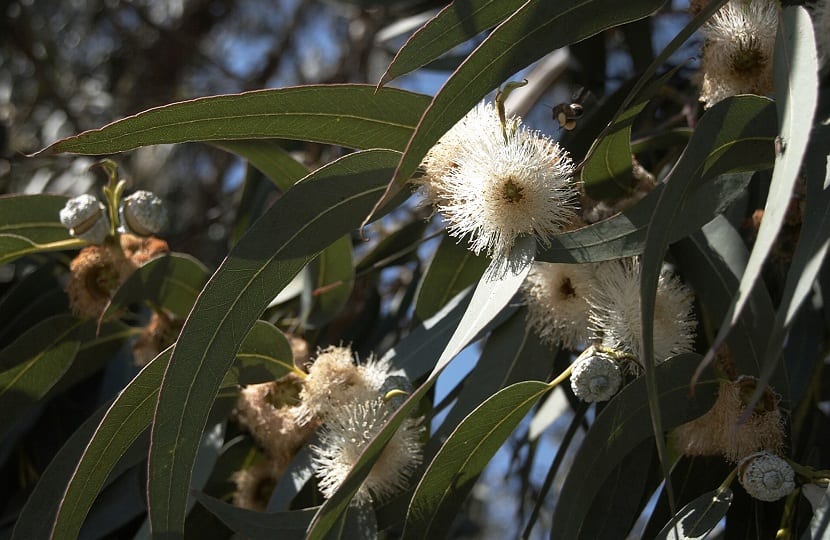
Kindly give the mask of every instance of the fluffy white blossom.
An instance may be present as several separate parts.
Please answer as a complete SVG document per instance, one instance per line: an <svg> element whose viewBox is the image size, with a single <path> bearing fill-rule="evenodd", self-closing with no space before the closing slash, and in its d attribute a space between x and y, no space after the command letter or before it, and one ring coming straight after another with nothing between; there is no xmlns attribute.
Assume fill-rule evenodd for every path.
<svg viewBox="0 0 830 540"><path fill-rule="evenodd" d="M761 501L775 501L789 494L795 488L794 471L787 461L773 454L766 452L760 452L746 457L741 463L739 481L750 496Z"/></svg>
<svg viewBox="0 0 830 540"><path fill-rule="evenodd" d="M306 421L316 417L325 420L346 403L359 403L369 401L394 388L386 388L388 381L401 381L400 372L392 369L388 361L371 358L365 363L358 365L354 354L349 347L341 347L331 346L319 352L315 360L310 366L300 394L301 417Z"/></svg>
<svg viewBox="0 0 830 540"><path fill-rule="evenodd" d="M602 346L633 354L639 361L642 352L641 331L640 265L638 260L633 258L606 262L598 265L595 274L595 286L588 298L591 309L590 318L594 332L602 339ZM669 271L664 269L659 278L654 309L653 340L655 361L661 362L672 356L693 350L696 322L693 313L693 294Z"/></svg>
<svg viewBox="0 0 830 540"><path fill-rule="evenodd" d="M327 418L320 437L320 445L311 445L312 455L312 466L319 481L319 487L325 498L330 498L340 486L370 441L378 433L393 410L382 397L364 402L353 402L342 405ZM422 447L420 441L422 428L418 420L406 419L390 440L369 473L357 495L358 498L382 501L405 489L410 475L422 463Z"/></svg>
<svg viewBox="0 0 830 540"><path fill-rule="evenodd" d="M528 321L542 341L551 345L561 344L569 349L584 344L591 337L589 316L590 308L586 298L594 286L593 276L594 265L546 263L536 262L532 267L523 286L523 291L528 305Z"/></svg>
<svg viewBox="0 0 830 540"><path fill-rule="evenodd" d="M570 379L571 387L577 397L586 402L598 402L607 401L616 394L622 383L622 371L616 361L609 357L600 353L595 353L578 361L573 367Z"/></svg>
<svg viewBox="0 0 830 540"><path fill-rule="evenodd" d="M701 29L705 39L702 64L704 74L700 98L707 108L730 96L743 93L767 94L773 91L773 53L778 21L778 8L776 0L730 0Z"/></svg>
<svg viewBox="0 0 830 540"><path fill-rule="evenodd" d="M540 133L526 129L518 118L507 119L503 130L496 111L492 104L480 104L444 136L430 152L423 163L425 175L417 181L425 198L446 220L449 234L461 240L467 240L475 253L485 252L497 261L506 261L518 236L533 235L543 243L574 219L577 194L573 180L574 166L566 151Z"/></svg>

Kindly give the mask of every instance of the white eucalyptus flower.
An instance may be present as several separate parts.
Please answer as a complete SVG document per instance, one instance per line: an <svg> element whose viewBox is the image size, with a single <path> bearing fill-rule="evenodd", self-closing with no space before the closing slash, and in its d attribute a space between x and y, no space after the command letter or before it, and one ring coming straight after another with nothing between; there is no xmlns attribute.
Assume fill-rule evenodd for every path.
<svg viewBox="0 0 830 540"><path fill-rule="evenodd" d="M750 496L761 501L775 501L791 493L795 486L793 469L785 460L773 454L766 452L760 452L746 457L741 463L739 481Z"/></svg>
<svg viewBox="0 0 830 540"><path fill-rule="evenodd" d="M119 214L123 230L140 236L148 236L159 232L165 228L168 220L167 213L161 198L149 191L139 190L124 199L119 209Z"/></svg>
<svg viewBox="0 0 830 540"><path fill-rule="evenodd" d="M558 344L568 348L574 348L584 344L591 338L589 315L590 307L587 301L587 295L594 287L594 264L564 264L535 262L532 267L523 286L523 291L527 302L529 323L543 342L554 346Z"/></svg>
<svg viewBox="0 0 830 540"><path fill-rule="evenodd" d="M319 480L320 489L325 498L330 498L340 486L370 441L378 433L393 410L382 397L360 403L347 403L340 407L328 417L322 430L319 445L312 445L312 467ZM390 440L369 473L357 495L359 499L385 500L406 488L411 474L422 463L422 447L420 441L422 428L418 420L406 419Z"/></svg>
<svg viewBox="0 0 830 540"><path fill-rule="evenodd" d="M704 74L700 98L707 108L730 96L744 93L767 94L773 92L773 53L778 21L778 8L776 0L730 0L701 29L706 41L703 50L702 66Z"/></svg>
<svg viewBox="0 0 830 540"><path fill-rule="evenodd" d="M573 366L570 381L571 387L577 397L586 402L598 402L607 401L619 391L622 383L622 370L615 360L606 355L599 353L595 353L580 360Z"/></svg>
<svg viewBox="0 0 830 540"><path fill-rule="evenodd" d="M60 210L59 217L62 224L69 229L69 234L95 244L102 244L108 235L110 228L105 206L94 196L88 194L84 194L68 200L64 208Z"/></svg>
<svg viewBox="0 0 830 540"><path fill-rule="evenodd" d="M640 265L637 259L631 258L598 264L595 275L595 287L587 299L592 309L590 317L596 336L601 336L603 346L620 351L629 352L639 360L642 352L641 336ZM654 310L653 339L654 359L659 363L674 355L692 351L696 325L693 310L693 294L669 271L665 268L659 278Z"/></svg>
<svg viewBox="0 0 830 540"><path fill-rule="evenodd" d="M531 235L547 245L549 236L559 231L574 220L577 194L573 178L574 165L567 152L542 134L527 130L517 118L508 119L503 132L495 108L490 104L478 106L445 135L424 161L425 175L417 181L426 200L445 218L449 234L457 239L469 241L471 250L477 254L483 251L499 262L507 261L515 241L520 236Z"/></svg>

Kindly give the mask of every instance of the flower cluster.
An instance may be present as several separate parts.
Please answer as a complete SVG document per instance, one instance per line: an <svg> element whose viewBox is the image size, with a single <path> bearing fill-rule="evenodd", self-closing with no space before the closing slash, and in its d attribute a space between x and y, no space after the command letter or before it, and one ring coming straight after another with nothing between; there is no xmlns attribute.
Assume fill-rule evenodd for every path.
<svg viewBox="0 0 830 540"><path fill-rule="evenodd" d="M351 349L344 347L330 347L320 352L310 367L300 394L301 419L306 422L318 419L324 422L319 444L311 446L313 467L323 494L327 498L334 494L371 440L382 428L395 408L389 392L409 391L408 382L403 375L392 370L388 362L370 358L365 364L356 364ZM406 481L421 462L421 447L420 438L423 430L419 420L407 419L393 436L366 478L358 494L361 499L382 500L406 487Z"/></svg>
<svg viewBox="0 0 830 540"><path fill-rule="evenodd" d="M143 237L152 236L165 228L168 220L166 210L161 199L150 191L139 190L119 202L108 200L108 204L117 205L120 224L117 231ZM71 235L94 244L103 244L112 231L106 206L93 196L88 194L83 194L69 200L59 214L60 221L69 231Z"/></svg>
<svg viewBox="0 0 830 540"><path fill-rule="evenodd" d="M493 105L488 103L479 105L447 132L427 155L422 165L425 174L416 181L425 200L446 219L448 234L460 240L468 240L475 254L485 252L502 265L508 261L515 241L521 236L532 235L545 245L547 238L572 223L576 216L577 188L573 179L574 165L567 152L542 134L527 129L518 118L509 118L502 124Z"/></svg>
<svg viewBox="0 0 830 540"><path fill-rule="evenodd" d="M730 0L701 28L705 39L702 62L703 80L699 99L707 108L730 96L744 93L767 94L773 92L773 53L778 21L778 3L774 0Z"/></svg>

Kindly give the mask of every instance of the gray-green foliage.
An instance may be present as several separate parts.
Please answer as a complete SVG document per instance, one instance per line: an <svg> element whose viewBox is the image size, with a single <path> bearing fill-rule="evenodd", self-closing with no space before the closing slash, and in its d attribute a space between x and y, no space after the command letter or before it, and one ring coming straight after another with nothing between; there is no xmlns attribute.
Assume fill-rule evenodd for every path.
<svg viewBox="0 0 830 540"><path fill-rule="evenodd" d="M622 35L666 7L662 0L587 0L507 2L457 1L423 24L402 47L378 84L317 84L208 97L165 105L58 141L38 152L40 159L62 153L93 155L120 153L160 144L198 142L232 152L249 163L233 243L216 270L178 252L148 262L120 284L98 322L71 316L61 289L70 256L61 252L79 247L57 220L65 196L9 194L0 198L0 263L14 276L0 300L0 460L13 469L31 467L25 456L56 403L86 391L99 370L120 381L119 392L84 404L85 421L60 448L51 440L48 466L36 467L36 485L4 483L20 504L5 506L1 526L15 538L106 536L116 530L134 532L142 522L118 517L143 515L122 476L146 471L146 524L154 535L176 537L210 531L218 537L375 537L379 528L409 538L449 536L462 515L475 522L466 499L494 454L505 444L522 463L506 471L523 479L514 501L526 510L536 504L551 515L550 538L625 537L655 492L661 492L646 519L646 534L688 538L705 535L725 516L728 537L769 536L783 526L800 535L810 526L810 515L827 513L828 497L815 509L797 493L789 510L750 504L742 489L716 491L726 477L720 457L682 457L667 433L710 409L723 374L710 366L717 348L726 343L739 373L761 378L781 394L788 417L786 452L797 463L828 470L826 443L812 442L828 429L827 413L814 405L830 392L824 370L829 311L823 293L830 285L825 259L828 246L827 87L821 80L809 16L802 7L785 7L779 27L775 96L740 95L728 98L707 110L698 109L688 66L664 64L721 1L684 26L665 50L637 59L651 68L633 77L620 107L596 106L592 125L602 125L579 173L587 194L608 204L634 189L634 169L641 164L658 178L653 190L607 219L553 236L545 246L523 237L513 249L518 262L502 273L442 231L439 220L404 199L421 160L437 140L483 98L533 62L562 47L605 53L604 39L621 28ZM196 483L194 465L206 428L227 421L240 385L265 382L299 370L283 331L303 335L313 348L348 341L363 355L382 354L415 383L332 497L323 501L313 482L286 490L294 503L268 515L230 506L228 474L256 462L259 451L245 435L221 441L221 451ZM643 373L628 373L627 386L586 420L570 391L551 393L551 381L569 365L571 352L547 347L529 329L519 290L532 262L589 263L641 255L641 320L654 320L657 277L667 259L696 293L697 350L654 364L651 325L644 325ZM474 342L482 359L464 379L452 381L458 406L424 438L424 462L403 494L374 506L352 500L396 429L413 413L427 426L452 403L436 403L434 385L448 365ZM126 342L146 324L148 307L178 320L176 340L139 372L124 376ZM433 97L387 86L398 77L420 69L472 39L477 44ZM584 438L556 451L573 453L570 468L538 448L525 423L584 423ZM290 139L347 148L338 159L308 167L290 153ZM418 248L433 235L442 238L429 265ZM529 472L534 459L552 474L544 489ZM511 532L543 528L535 511ZM744 229L762 207L764 218L754 237ZM554 508L544 506L549 484L559 485ZM261 194L280 194L269 207ZM691 136L667 137L691 126ZM563 399L558 409L546 408L552 399ZM308 468L306 454L292 466ZM110 523L96 532L89 524Z"/></svg>

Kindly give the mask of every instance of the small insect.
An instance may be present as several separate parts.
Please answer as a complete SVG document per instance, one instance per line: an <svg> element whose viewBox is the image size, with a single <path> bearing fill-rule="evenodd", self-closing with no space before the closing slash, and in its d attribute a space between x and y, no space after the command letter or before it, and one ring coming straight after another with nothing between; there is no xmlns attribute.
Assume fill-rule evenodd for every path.
<svg viewBox="0 0 830 540"><path fill-rule="evenodd" d="M559 123L560 128L570 131L576 128L577 122L584 114L584 107L583 102L591 100L593 96L588 90L583 87L575 92L570 103L562 103L554 107L552 113L553 118Z"/></svg>

